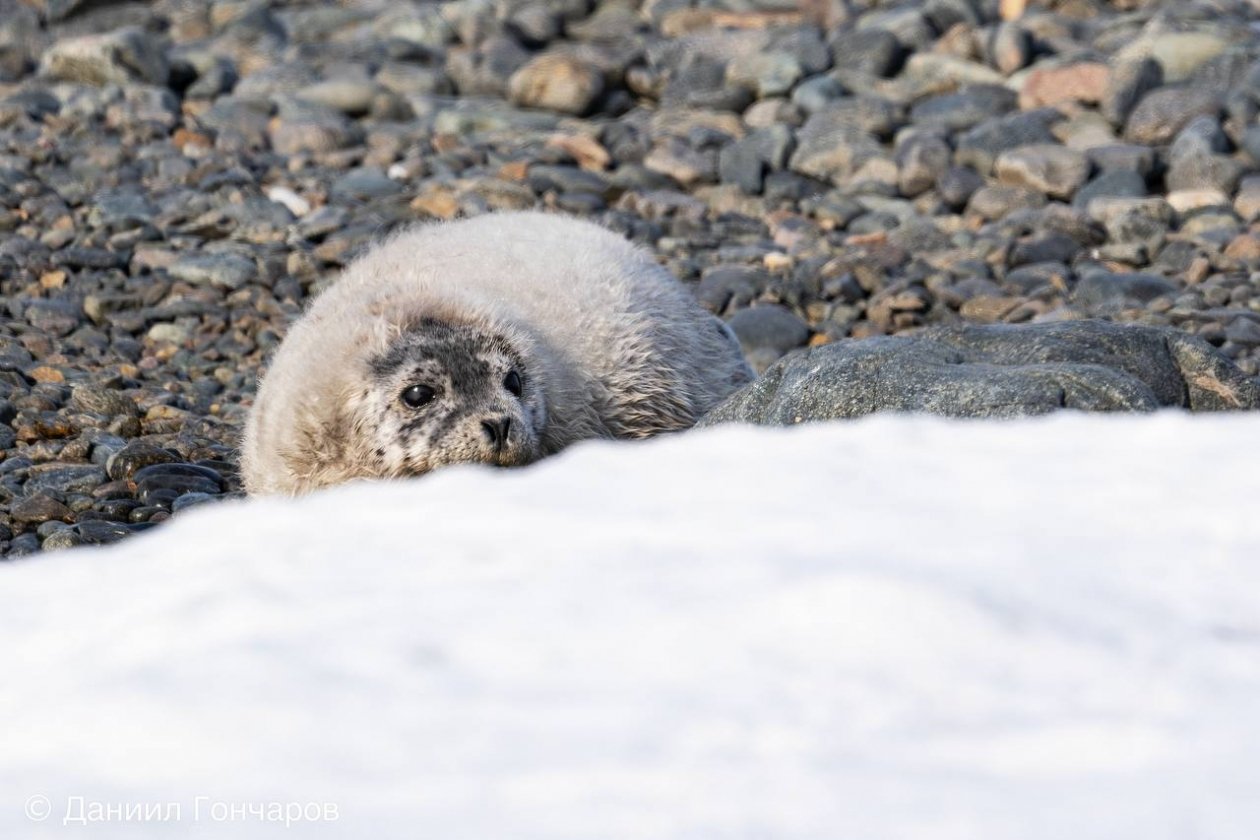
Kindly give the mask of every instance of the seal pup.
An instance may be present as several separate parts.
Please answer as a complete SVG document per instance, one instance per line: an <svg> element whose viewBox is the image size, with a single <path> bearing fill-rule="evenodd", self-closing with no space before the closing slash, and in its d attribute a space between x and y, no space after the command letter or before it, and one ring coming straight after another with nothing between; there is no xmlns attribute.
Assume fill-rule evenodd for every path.
<svg viewBox="0 0 1260 840"><path fill-rule="evenodd" d="M262 379L246 425L241 457L243 481L249 494L296 494L358 478L389 478L416 475L450 464L525 465L583 438L637 438L688 428L728 394L754 377L733 334L722 321L701 308L689 291L645 251L595 223L541 212L507 212L405 229L365 252L291 327Z"/></svg>

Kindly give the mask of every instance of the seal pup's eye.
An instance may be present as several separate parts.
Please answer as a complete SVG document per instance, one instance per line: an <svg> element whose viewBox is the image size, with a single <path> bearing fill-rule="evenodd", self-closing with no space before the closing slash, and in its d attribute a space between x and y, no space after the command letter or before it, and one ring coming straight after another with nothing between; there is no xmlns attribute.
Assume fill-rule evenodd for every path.
<svg viewBox="0 0 1260 840"><path fill-rule="evenodd" d="M505 377L503 384L506 390L518 398L522 396L522 381L520 376L515 370L511 370Z"/></svg>
<svg viewBox="0 0 1260 840"><path fill-rule="evenodd" d="M436 395L435 391L432 387L425 385L417 384L409 387L402 392L401 399L404 404L413 409L422 407L432 401Z"/></svg>

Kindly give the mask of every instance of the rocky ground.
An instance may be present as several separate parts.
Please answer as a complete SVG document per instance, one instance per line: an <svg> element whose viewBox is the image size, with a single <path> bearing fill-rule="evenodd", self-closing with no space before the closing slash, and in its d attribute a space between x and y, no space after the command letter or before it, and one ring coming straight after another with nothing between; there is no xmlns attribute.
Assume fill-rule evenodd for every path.
<svg viewBox="0 0 1260 840"><path fill-rule="evenodd" d="M795 348L943 325L1061 321L1092 317L1175 327L1203 338L1252 377L1260 364L1260 70L1254 4L1237 0L926 0L732 0L697 6L686 0L483 0L355 2L0 0L0 552L11 556L54 547L114 541L192 506L239 493L233 449L260 365L305 301L375 237L397 224L505 208L549 207L595 218L648 246L738 333L758 370Z"/></svg>

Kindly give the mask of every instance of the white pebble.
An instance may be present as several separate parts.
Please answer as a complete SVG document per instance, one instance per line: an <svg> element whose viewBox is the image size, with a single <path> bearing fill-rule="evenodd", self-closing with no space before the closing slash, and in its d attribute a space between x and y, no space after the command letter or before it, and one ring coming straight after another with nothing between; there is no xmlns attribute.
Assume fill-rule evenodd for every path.
<svg viewBox="0 0 1260 840"><path fill-rule="evenodd" d="M311 212L311 204L294 191L286 187L280 186L272 186L265 189L265 193L269 200L283 205L299 218Z"/></svg>

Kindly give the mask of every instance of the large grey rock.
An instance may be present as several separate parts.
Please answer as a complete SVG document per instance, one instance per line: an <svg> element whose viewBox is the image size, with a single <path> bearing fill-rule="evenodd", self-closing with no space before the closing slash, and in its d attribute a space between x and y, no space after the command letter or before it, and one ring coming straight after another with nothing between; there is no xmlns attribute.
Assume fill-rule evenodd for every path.
<svg viewBox="0 0 1260 840"><path fill-rule="evenodd" d="M1216 410L1260 408L1260 387L1204 341L1172 329L1085 321L1025 325L959 326L930 330L911 337L884 337L835 343L792 353L768 369L759 379L732 395L701 420L700 427L732 422L777 425L850 418L886 411L911 411L958 417L1008 417L1043 414L1062 408L1095 411L1148 411L1163 407Z"/></svg>

